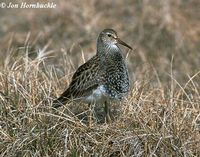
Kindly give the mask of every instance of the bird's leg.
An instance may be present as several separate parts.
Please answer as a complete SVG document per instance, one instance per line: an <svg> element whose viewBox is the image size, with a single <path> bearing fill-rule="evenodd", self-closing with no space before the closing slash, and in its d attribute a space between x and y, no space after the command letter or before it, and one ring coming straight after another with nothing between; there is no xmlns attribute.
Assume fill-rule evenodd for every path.
<svg viewBox="0 0 200 157"><path fill-rule="evenodd" d="M110 121L111 123L111 117L110 116L111 112L110 109L109 104L106 100L105 103L104 109L106 116L105 117L105 121L109 123Z"/></svg>
<svg viewBox="0 0 200 157"><path fill-rule="evenodd" d="M93 108L94 104L90 103L88 104L89 108L89 116L88 114L89 127L91 127L93 122L93 115L94 109Z"/></svg>

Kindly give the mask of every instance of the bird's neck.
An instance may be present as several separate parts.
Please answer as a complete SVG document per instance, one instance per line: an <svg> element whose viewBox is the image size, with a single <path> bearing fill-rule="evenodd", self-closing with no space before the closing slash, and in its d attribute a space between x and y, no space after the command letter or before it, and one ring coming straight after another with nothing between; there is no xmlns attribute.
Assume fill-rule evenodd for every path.
<svg viewBox="0 0 200 157"><path fill-rule="evenodd" d="M99 39L98 38L97 45L97 55L100 59L100 62L103 64L105 64L110 61L115 61L119 60L118 61L123 59L120 48L116 45L112 45L105 43Z"/></svg>

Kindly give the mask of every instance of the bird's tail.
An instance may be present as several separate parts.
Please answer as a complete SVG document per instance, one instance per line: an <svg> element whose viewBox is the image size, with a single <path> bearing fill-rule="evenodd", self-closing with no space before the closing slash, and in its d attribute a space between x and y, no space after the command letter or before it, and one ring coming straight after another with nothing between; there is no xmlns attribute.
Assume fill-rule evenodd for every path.
<svg viewBox="0 0 200 157"><path fill-rule="evenodd" d="M60 97L54 100L53 99L52 107L56 108L60 107L64 105L70 100L69 97L69 92L67 91L65 91Z"/></svg>
<svg viewBox="0 0 200 157"><path fill-rule="evenodd" d="M53 100L52 107L57 108L62 106L63 104L64 106L64 102L61 100L60 99L60 98Z"/></svg>

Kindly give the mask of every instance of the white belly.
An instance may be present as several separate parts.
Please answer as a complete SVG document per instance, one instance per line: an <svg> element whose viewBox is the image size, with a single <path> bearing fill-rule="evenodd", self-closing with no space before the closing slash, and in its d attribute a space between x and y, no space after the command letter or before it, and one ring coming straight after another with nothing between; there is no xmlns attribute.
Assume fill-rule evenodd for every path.
<svg viewBox="0 0 200 157"><path fill-rule="evenodd" d="M84 98L84 102L89 103L104 103L107 98L106 93L106 91L103 85L100 86L95 90L92 92L92 94Z"/></svg>

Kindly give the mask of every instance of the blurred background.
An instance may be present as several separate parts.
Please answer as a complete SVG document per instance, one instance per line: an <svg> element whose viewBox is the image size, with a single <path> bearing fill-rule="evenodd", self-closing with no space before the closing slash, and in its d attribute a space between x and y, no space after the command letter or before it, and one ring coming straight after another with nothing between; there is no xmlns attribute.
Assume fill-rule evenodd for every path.
<svg viewBox="0 0 200 157"><path fill-rule="evenodd" d="M18 56L24 55L25 51L21 51L28 46L28 53L30 58L35 58L38 54L39 50L44 49L52 55L46 60L49 66L57 66L62 76L68 67L63 67L62 61L64 53L69 57L74 65L74 69L84 62L83 53L86 61L96 53L96 40L99 33L105 28L114 28L118 33L119 37L135 49L131 52L127 53L127 49L123 47L124 52L124 56L128 56L128 66L131 72L131 77L135 79L147 78L151 81L159 82L166 87L170 84L172 77L182 84L186 83L190 77L198 73L200 66L200 14L199 10L200 6L200 1L194 0L140 0L129 0L117 1L113 0L109 1L105 0L84 0L80 1L76 0L62 0L53 2L56 4L56 9L0 9L0 63L2 69L4 64L4 60L7 55ZM195 76L194 82L198 82L199 77ZM22 3L16 0L11 3ZM40 1L37 2L52 2L52 1ZM26 2L31 4L31 1Z"/></svg>

